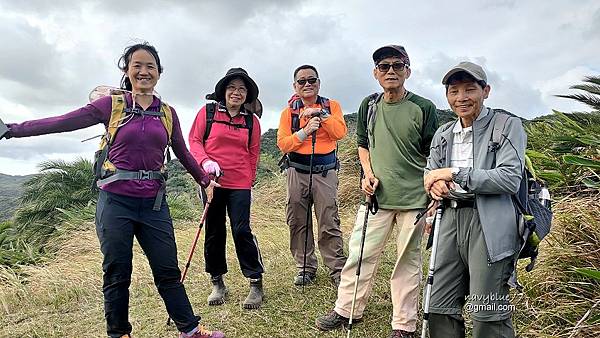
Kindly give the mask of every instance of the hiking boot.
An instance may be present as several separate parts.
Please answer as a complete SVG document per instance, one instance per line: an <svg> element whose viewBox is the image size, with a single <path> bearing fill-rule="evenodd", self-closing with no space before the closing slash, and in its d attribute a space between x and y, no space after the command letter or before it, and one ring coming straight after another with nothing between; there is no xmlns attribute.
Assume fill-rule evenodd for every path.
<svg viewBox="0 0 600 338"><path fill-rule="evenodd" d="M211 293L207 299L209 306L221 305L225 302L228 292L228 290L225 285L221 274L220 276L211 277L211 281L213 285L213 289Z"/></svg>
<svg viewBox="0 0 600 338"><path fill-rule="evenodd" d="M248 295L243 303L244 309L257 309L261 307L263 301L264 295L262 282L262 278L257 279L250 279L250 290Z"/></svg>
<svg viewBox="0 0 600 338"><path fill-rule="evenodd" d="M306 272L305 274L301 271L300 271L293 281L296 286L300 286L312 284L315 282L316 277L315 273Z"/></svg>
<svg viewBox="0 0 600 338"><path fill-rule="evenodd" d="M338 314L335 310L331 310L330 312L323 316L319 317L315 320L316 327L320 330L325 331L329 331L347 326L349 323L349 319ZM353 324L361 321L363 319L357 319L353 319Z"/></svg>
<svg viewBox="0 0 600 338"><path fill-rule="evenodd" d="M339 286L341 281L341 277L342 276L338 275L336 276L335 276L331 278L332 282L336 288L336 289L340 287Z"/></svg>
<svg viewBox="0 0 600 338"><path fill-rule="evenodd" d="M182 332L180 333L179 338L225 338L225 335L220 331L211 331L206 329L202 326L200 324L197 331L190 335L186 334Z"/></svg>
<svg viewBox="0 0 600 338"><path fill-rule="evenodd" d="M392 332L389 338L414 338L414 332L410 332L402 330L392 330Z"/></svg>

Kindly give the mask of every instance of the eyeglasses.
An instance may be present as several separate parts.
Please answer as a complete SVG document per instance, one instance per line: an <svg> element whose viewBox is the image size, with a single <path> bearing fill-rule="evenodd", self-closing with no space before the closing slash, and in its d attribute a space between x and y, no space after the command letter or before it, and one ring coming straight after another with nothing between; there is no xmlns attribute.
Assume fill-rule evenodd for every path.
<svg viewBox="0 0 600 338"><path fill-rule="evenodd" d="M238 87L240 88L233 86L227 86L226 89L228 91L234 92L237 91L241 94L243 94L247 93L247 88L243 87Z"/></svg>
<svg viewBox="0 0 600 338"><path fill-rule="evenodd" d="M401 71L407 67L407 64L400 62L397 62L393 63L380 63L376 65L376 67L380 72L384 72L384 73L388 72L390 68L394 68L392 69L397 72Z"/></svg>
<svg viewBox="0 0 600 338"><path fill-rule="evenodd" d="M301 86L303 86L308 82L310 84L315 84L318 80L318 78L309 78L307 79L300 79L296 80L297 84Z"/></svg>

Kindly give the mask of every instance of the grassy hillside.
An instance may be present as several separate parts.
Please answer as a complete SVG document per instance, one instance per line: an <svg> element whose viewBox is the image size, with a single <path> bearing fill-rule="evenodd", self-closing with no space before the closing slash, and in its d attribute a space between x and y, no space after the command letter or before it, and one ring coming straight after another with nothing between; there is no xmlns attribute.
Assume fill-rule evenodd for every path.
<svg viewBox="0 0 600 338"><path fill-rule="evenodd" d="M210 290L209 277L203 271L202 246L198 247L186 284L187 289L196 312L202 315L204 323L210 327L223 329L229 337L342 337L344 332L319 333L313 326L314 318L332 308L336 293L323 266L318 270L318 283L303 290L291 284L296 270L288 248L288 232L284 217L285 197L284 176L276 176L271 180L260 184L256 191L252 212L252 223L260 245L266 267L265 284L267 300L260 311L243 311L241 304L247 292L247 284L240 272L231 239L228 239L227 254L230 273L225 277L230 290L230 298L223 307L208 307L205 303ZM9 268L0 269L0 302L3 306L0 312L0 337L63 337L67 336L100 337L104 329L101 287L101 258L94 230L82 230L61 238L57 257L43 266L26 266L19 275ZM579 319L585 319L573 337L594 337L600 334L600 318L593 306L598 304L598 284L575 273L571 264L575 259L586 266L600 262L599 252L597 248L600 230L600 204L587 199L564 199L555 207L559 215L552 234L543 244L542 255L537 268L530 274L522 273L525 290L523 294L513 294L513 302L517 304L515 327L521 337L570 337ZM151 273L144 255L136 243L132 286L130 315L136 337L176 337L175 328L165 326L166 312L153 284ZM391 239L382 257L377 280L364 317L365 321L355 326L353 337L387 337L391 311L388 280L394 264L395 248ZM177 221L175 225L181 265L184 261L196 230L194 221ZM356 202L343 208L341 217L345 243L354 221ZM94 225L87 224L81 227L89 229Z"/></svg>
<svg viewBox="0 0 600 338"><path fill-rule="evenodd" d="M225 279L230 289L230 299L223 307L207 307L206 298L210 292L209 276L203 271L202 244L198 248L185 286L195 309L209 327L223 329L228 337L343 337L345 332L320 333L314 327L314 319L332 308L336 293L323 266L318 270L318 283L303 290L292 285L295 269L288 246L288 228L285 222L285 177L276 170L275 156L266 148L262 156L259 180L254 190L251 221L259 242L266 268L265 278L266 302L260 311L243 311L241 304L247 292L247 284L240 272L232 241L228 237L227 256L230 271ZM558 190L561 194L555 196L555 219L553 231L542 243L541 254L536 269L529 274L520 269L524 292L511 294L516 308L514 319L516 331L522 338L545 337L600 337L600 279L593 278L594 271L600 269L600 206L598 189L586 189L576 178L598 176L594 168L560 162L560 167L553 170L569 179L569 186ZM101 257L93 225L93 203L81 209L61 211L54 225L56 230L45 246L43 265L0 265L0 337L102 337L104 326L101 287L102 282ZM153 284L147 261L136 243L131 291L130 314L135 337L176 337L176 329L165 326L166 314L163 304ZM182 267L196 230L199 208L194 185L175 161L170 165L169 198L170 209L174 217L180 263ZM550 166L562 160L563 153L555 152L569 145L577 148L577 154L591 156L597 148L587 148L576 142L578 134L587 142L598 137L594 131L600 124L591 117L584 118L575 137L559 129L546 130L559 124L554 116L528 127L530 145L546 158L538 164ZM384 251L374 289L362 323L355 327L353 337L386 337L390 331L391 303L389 292L389 277L396 257L393 238ZM346 245L361 195L358 189L358 164L354 137L347 137L338 144L341 163L339 194L342 228ZM0 237L0 260L6 252L16 252L11 241L4 245ZM353 115L347 115L349 129L353 129ZM18 249L25 253L33 247L26 244ZM263 135L263 145L270 141L274 145L274 139ZM275 130L264 135L275 135Z"/></svg>

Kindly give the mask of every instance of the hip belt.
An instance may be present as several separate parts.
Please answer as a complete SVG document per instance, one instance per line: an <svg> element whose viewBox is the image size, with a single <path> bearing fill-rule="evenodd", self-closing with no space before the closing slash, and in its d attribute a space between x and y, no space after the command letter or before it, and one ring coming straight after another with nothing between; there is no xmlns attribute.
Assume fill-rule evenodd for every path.
<svg viewBox="0 0 600 338"><path fill-rule="evenodd" d="M476 209L476 205L475 200L450 200L446 199L445 201L444 199L444 206L447 207L455 209L464 208L472 208Z"/></svg>

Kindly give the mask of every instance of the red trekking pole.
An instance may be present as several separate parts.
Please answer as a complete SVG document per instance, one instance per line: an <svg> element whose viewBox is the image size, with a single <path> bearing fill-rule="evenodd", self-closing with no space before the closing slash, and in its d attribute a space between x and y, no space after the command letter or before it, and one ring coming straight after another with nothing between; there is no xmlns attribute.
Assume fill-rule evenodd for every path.
<svg viewBox="0 0 600 338"><path fill-rule="evenodd" d="M201 231L204 226L210 204L208 200L204 203L204 207L200 222L193 242L188 255L188 258L181 275L180 282L183 284L191 263L192 258L194 254L197 243L201 233ZM167 321L168 327L171 323L171 318L169 317ZM205 197L204 191L202 191L202 197Z"/></svg>
<svg viewBox="0 0 600 338"><path fill-rule="evenodd" d="M188 270L191 264L191 262L196 246L206 219L208 209L210 205L210 202L206 202L204 206L204 208L199 226L196 233L195 237L189 252L187 261L182 273L181 276L180 282L183 284L184 281Z"/></svg>

